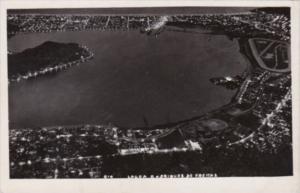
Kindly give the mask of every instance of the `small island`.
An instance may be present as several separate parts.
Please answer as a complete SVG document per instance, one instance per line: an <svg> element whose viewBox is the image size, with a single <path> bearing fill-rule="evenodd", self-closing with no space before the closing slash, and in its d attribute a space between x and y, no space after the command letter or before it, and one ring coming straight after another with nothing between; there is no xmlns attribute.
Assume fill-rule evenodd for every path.
<svg viewBox="0 0 300 193"><path fill-rule="evenodd" d="M21 52L17 53L8 53L8 77L10 82L19 82L20 80L32 78L44 74L53 73L84 62L92 58L93 54L86 46L82 46L78 44L74 43L62 43L47 41L42 44L36 47L27 49Z"/></svg>

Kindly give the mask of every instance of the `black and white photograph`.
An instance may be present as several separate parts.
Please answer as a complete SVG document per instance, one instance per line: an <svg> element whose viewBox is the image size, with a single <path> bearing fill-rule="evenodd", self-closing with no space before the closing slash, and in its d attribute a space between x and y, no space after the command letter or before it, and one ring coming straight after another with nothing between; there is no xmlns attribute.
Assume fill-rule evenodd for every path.
<svg viewBox="0 0 300 193"><path fill-rule="evenodd" d="M165 1L139 2L133 0L104 2L67 0L63 1L4 1L0 5L0 129L0 192L9 193L61 192L68 193L173 193L200 192L215 193L220 192L271 193L296 193L300 191L299 180L300 165L299 142L300 69L299 12L300 1L264 1L258 2L234 1L235 3L218 1L198 3Z"/></svg>
<svg viewBox="0 0 300 193"><path fill-rule="evenodd" d="M159 7L155 8L76 8L46 9L7 9L7 63L9 122L9 178L14 179L95 178L206 178L222 177L293 176L291 66L291 21L290 7Z"/></svg>

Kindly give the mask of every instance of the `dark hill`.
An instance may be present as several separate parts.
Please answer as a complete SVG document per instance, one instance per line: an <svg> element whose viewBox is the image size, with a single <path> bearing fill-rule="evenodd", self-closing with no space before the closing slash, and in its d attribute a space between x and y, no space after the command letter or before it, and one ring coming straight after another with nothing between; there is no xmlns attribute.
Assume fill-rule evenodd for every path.
<svg viewBox="0 0 300 193"><path fill-rule="evenodd" d="M89 54L85 49L81 48L78 44L74 43L60 43L48 41L34 48L27 49L22 52L13 54L8 56L8 74L9 78L19 75L25 75L30 72L34 72L38 71L47 67L54 67L60 64L63 64L74 61L79 60L81 56L85 57Z"/></svg>

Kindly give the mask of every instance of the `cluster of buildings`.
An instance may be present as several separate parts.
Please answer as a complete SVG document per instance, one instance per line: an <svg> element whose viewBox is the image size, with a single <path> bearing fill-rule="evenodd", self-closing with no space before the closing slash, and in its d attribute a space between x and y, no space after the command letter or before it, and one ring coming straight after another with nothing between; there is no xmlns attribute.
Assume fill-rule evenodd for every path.
<svg viewBox="0 0 300 193"><path fill-rule="evenodd" d="M146 28L152 25L156 21L161 17L157 16L114 16L92 15L73 15L55 14L51 15L35 14L12 14L7 17L8 21L8 35L10 36L14 35L18 33L23 33L61 31L68 31L91 30L128 30L133 29Z"/></svg>
<svg viewBox="0 0 300 193"><path fill-rule="evenodd" d="M195 25L210 29L221 30L234 37L255 37L259 36L266 37L279 38L283 40L290 40L290 21L288 17L284 15L258 11L256 12L229 14L206 14L184 15L157 16L127 15L122 16L116 15L75 15L54 14L50 15L38 14L9 14L7 18L8 22L8 36L10 37L18 33L31 32L71 31L86 30L119 30L142 29L148 31L152 29L160 28L166 25L175 25L184 23L184 25Z"/></svg>
<svg viewBox="0 0 300 193"><path fill-rule="evenodd" d="M288 41L290 38L290 20L287 16L279 14L260 12L254 12L235 14L209 14L184 16L173 16L170 21L175 23L184 23L192 25L198 25L208 29L221 30L225 32L230 36L235 37L262 37L277 38Z"/></svg>
<svg viewBox="0 0 300 193"><path fill-rule="evenodd" d="M291 79L290 68L286 67L283 72L281 68L278 72L275 64L273 69L269 70L269 68L263 69L264 66L255 61L255 57L251 56L251 51L247 55L253 64L249 72L239 90L233 102L234 105L227 110L228 113L237 119L239 123L251 129L252 131L235 142L229 142L230 146L234 144L238 144L248 148L254 148L261 152L276 153L283 147L290 147L292 142L291 109ZM275 52L275 58L277 53Z"/></svg>
<svg viewBox="0 0 300 193"><path fill-rule="evenodd" d="M252 70L250 77L249 75L243 83L244 84L240 87L240 91L236 96L236 97L238 104L243 104L246 108L251 107L251 106L256 104L257 100L261 99L259 97L260 95L263 91L263 84L266 79L269 78L270 74L270 73L259 68Z"/></svg>
<svg viewBox="0 0 300 193"><path fill-rule="evenodd" d="M260 125L257 130L256 135L251 139L247 145L257 146L260 151L265 152L275 153L284 145L291 145L292 141L292 132L291 117L292 119L291 110L292 109L291 102L291 89L290 87L291 79L290 75L284 75L275 78L266 82L265 88L266 86L265 92L261 96L259 103L254 107L251 113L255 116L260 120ZM274 84L276 82L279 84ZM273 90L273 92L269 91Z"/></svg>
<svg viewBox="0 0 300 193"><path fill-rule="evenodd" d="M107 126L93 125L78 126L37 128L13 129L10 130L10 159L11 177L16 178L32 177L33 178L46 178L101 177L103 157L125 156L135 154L161 154L177 152L196 151L201 151L202 149L199 143L184 138L180 130L176 129L154 129L150 130L132 129L122 129L109 125Z"/></svg>
<svg viewBox="0 0 300 193"><path fill-rule="evenodd" d="M248 69L245 75L236 95L232 100L231 104L223 109L226 113L221 116L233 131L230 135L226 137L227 141L225 146L230 147L238 145L248 148L253 148L260 152L275 154L284 147L291 147L292 137L291 114L292 110L291 103L292 98L291 93L291 80L289 50L290 45L281 41L269 39L255 38L246 41L241 44L242 53L246 55L251 65ZM223 79L217 78L215 84L227 87L231 87L233 79L224 77ZM266 60L264 57L266 53L273 56L273 60ZM278 51L277 47L280 47L281 51ZM223 118L230 116L226 120ZM218 111L216 114L221 114Z"/></svg>
<svg viewBox="0 0 300 193"><path fill-rule="evenodd" d="M65 128L59 127L55 128L38 128L32 129L28 128L19 130L10 130L10 159L11 177L18 178L30 177L35 178L49 178L70 177L74 176L79 177L99 175L102 161L102 156L109 153L113 153L115 149L109 149L111 146L102 141L103 133L96 127L81 127L78 126Z"/></svg>
<svg viewBox="0 0 300 193"><path fill-rule="evenodd" d="M214 135L214 137L224 138L225 142L223 144L225 147L232 148L239 146L247 149L250 148L258 152L265 153L275 154L287 147L291 147L292 141L292 113L291 78L290 74L273 73L273 74L263 71L259 73L256 71L251 79L248 79L252 82L246 87L241 87L246 91L240 90L244 95L236 95L243 98L236 98L230 107L223 109L227 113L221 117L223 118L229 116L226 120L228 127L225 132L220 135ZM262 74L265 74L264 78L260 78ZM220 112L216 113L220 115Z"/></svg>
<svg viewBox="0 0 300 193"><path fill-rule="evenodd" d="M247 135L250 131L243 125L231 122L230 119L226 119L226 115L217 115L211 114L198 119L189 121L172 126L159 128L124 129L110 125L103 126L99 125L65 126L38 128L10 129L10 173L12 178L25 178L29 177L36 178L93 178L102 177L106 175L102 168L104 161L114 157L123 157L133 155L153 155L166 154L170 155L175 153L196 152L203 155L203 149L208 146L217 148L231 141L235 141Z"/></svg>
<svg viewBox="0 0 300 193"><path fill-rule="evenodd" d="M237 20L239 20L255 27L255 29L268 32L269 33L275 35L275 34L283 40L289 40L290 34L290 20L287 16L275 14L267 14L263 12L257 12L259 13L255 16L253 15L249 15L249 17L240 18Z"/></svg>

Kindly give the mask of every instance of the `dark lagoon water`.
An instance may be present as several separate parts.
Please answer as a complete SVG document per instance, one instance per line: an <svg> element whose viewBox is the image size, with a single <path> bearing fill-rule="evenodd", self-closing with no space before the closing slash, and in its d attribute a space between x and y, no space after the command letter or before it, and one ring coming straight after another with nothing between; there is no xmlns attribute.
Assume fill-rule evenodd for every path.
<svg viewBox="0 0 300 193"><path fill-rule="evenodd" d="M145 126L147 121L149 126L188 119L217 108L229 102L235 92L212 84L209 80L212 77L240 74L246 67L246 61L240 53L237 41L231 41L226 36L218 35L210 35L202 33L185 33L166 31L156 38L152 36L147 36L136 31L127 32L123 31L110 32L90 31L80 32L60 32L17 35L9 40L8 47L11 51L21 51L27 48L34 47L46 41L67 42L75 42L86 45L95 53L94 59L51 76L40 77L35 80L30 80L9 84L9 116L11 128L17 128L58 125L89 124L104 124L111 123L119 126L130 127L136 127Z"/></svg>

